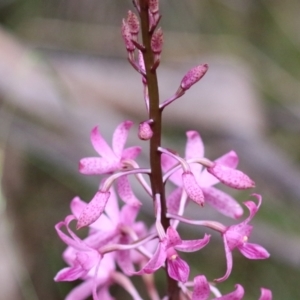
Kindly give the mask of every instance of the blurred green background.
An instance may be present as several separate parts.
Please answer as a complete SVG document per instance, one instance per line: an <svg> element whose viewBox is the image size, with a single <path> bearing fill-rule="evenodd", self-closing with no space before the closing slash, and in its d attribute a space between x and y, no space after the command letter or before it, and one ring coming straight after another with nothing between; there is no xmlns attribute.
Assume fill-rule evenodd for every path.
<svg viewBox="0 0 300 300"><path fill-rule="evenodd" d="M120 33L121 20L132 7L130 0L51 0L1 0L0 5L0 167L2 175L0 214L0 247L1 251L0 278L1 299L12 300L63 299L74 283L54 283L53 278L58 270L64 266L61 256L64 246L54 232L54 225L69 213L69 202L76 194L88 201L96 190L99 179L77 174L78 159L94 154L89 138L90 129L98 123L104 136L109 140L115 126L125 119L133 119L137 124L146 118L140 79L129 66ZM213 159L232 149L236 150L240 157L240 168L256 180L255 192L263 195L263 205L255 220L251 242L260 243L270 251L271 259L264 261L251 261L244 258L236 250L232 277L219 288L225 292L232 290L235 283L240 283L246 288L246 299L258 299L260 286L272 289L274 299L287 300L300 299L298 284L300 279L300 166L300 32L300 2L296 0L281 1L275 0L170 0L161 2L162 25L165 41L159 76L162 100L175 92L185 71L196 64L207 62L210 66L209 72L200 83L166 112L164 127L165 143L183 154L186 129L198 129L206 145L206 156ZM199 253L184 257L194 265L192 276L204 272L210 280L221 276L226 268L221 240L215 236L211 244ZM198 216L191 207L188 213L193 218L220 218L206 207ZM251 191L242 192L230 191L240 201L248 199ZM190 227L181 227L182 235L190 234L199 237ZM111 292L119 299L125 299L122 290L115 289ZM140 159L141 164L147 164L147 146L143 144L146 152ZM131 142L141 144L132 132ZM163 275L158 286L164 287ZM231 224L231 220L223 219L226 224ZM145 219L151 221L145 210Z"/></svg>

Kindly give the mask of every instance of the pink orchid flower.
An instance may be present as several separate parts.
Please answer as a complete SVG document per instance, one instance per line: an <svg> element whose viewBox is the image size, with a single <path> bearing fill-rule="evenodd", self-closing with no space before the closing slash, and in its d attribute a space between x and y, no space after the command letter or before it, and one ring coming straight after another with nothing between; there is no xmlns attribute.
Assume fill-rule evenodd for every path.
<svg viewBox="0 0 300 300"><path fill-rule="evenodd" d="M118 125L114 132L112 142L112 148L110 148L98 130L98 126L94 128L91 133L91 141L93 146L96 151L101 157L89 157L81 159L79 163L79 171L84 174L91 175L104 174L112 172L118 170L122 168L122 162L127 159L134 159L140 154L141 148L137 146L132 147L124 149L125 144L128 136L129 130L132 127L133 123L132 121L125 121Z"/></svg>
<svg viewBox="0 0 300 300"><path fill-rule="evenodd" d="M249 243L248 242L249 237L254 226L248 225L248 224L252 219L258 211L262 201L261 195L253 194L258 200L258 206L252 201L247 201L243 203L248 209L250 213L249 217L239 224L226 227L222 228L222 234L224 243L227 265L227 270L224 276L214 281L219 282L226 280L229 276L231 272L233 263L232 258L232 252L236 247L247 259L266 259L271 255L263 247L257 244Z"/></svg>
<svg viewBox="0 0 300 300"><path fill-rule="evenodd" d="M134 240L129 236L135 236L139 238L146 235L146 225L142 222L136 222L135 220L141 206L139 202L128 201L135 204L133 205L124 205L121 210L119 208L116 194L112 187L110 190L110 197L103 214L93 223L89 225L90 229L90 237L89 244L98 249L105 244L113 243L118 244L128 244ZM123 272L128 275L128 271L133 272L133 263L138 261L141 257L136 254L133 254L134 250L124 250L120 251L116 251L116 261ZM82 212L88 204L76 197L71 201L71 210L75 217L79 218Z"/></svg>
<svg viewBox="0 0 300 300"><path fill-rule="evenodd" d="M170 226L167 230L165 237L159 242L156 250L152 257L144 267L140 271L132 273L138 275L147 274L151 274L155 272L164 265L167 260L167 270L170 277L177 281L181 282L185 282L188 280L190 269L187 263L179 257L176 250L186 252L192 252L197 251L201 249L208 244L210 239L210 235L205 235L203 239L193 240L181 240L181 239L178 233L174 228Z"/></svg>
<svg viewBox="0 0 300 300"><path fill-rule="evenodd" d="M191 171L195 178L197 183L201 188L206 202L224 215L234 218L239 218L243 213L243 209L237 201L227 194L220 190L213 187L216 184L220 182L219 179L212 175L198 163L190 163ZM186 133L187 137L187 142L185 152L185 159L187 160L204 157L204 146L200 135L195 131L189 131ZM215 162L228 168L235 169L238 163L238 157L234 151L231 151L216 160ZM173 158L162 153L162 166L165 172L166 171L172 168L178 162ZM179 170L170 176L170 180L176 185L178 185L180 192L183 186L182 179L182 171ZM168 206L179 207L180 195L182 193L174 191L177 196L173 195L168 202ZM175 203L171 203L171 201L175 201Z"/></svg>
<svg viewBox="0 0 300 300"><path fill-rule="evenodd" d="M69 227L71 221L75 219L75 217L71 215L66 217L65 221L60 222L54 227L62 241L68 245L68 247L63 254L63 258L67 262L69 266L59 271L53 280L58 281L73 281L79 279L85 280L83 283L75 288L67 295L66 300L71 300L75 299L79 300L88 298L92 293L94 299L100 299L98 295L104 294L108 294L108 284L110 281L110 273L115 270L114 254L110 253L105 255L104 257L97 251L95 247L90 246L92 238L88 236L84 241L78 238ZM69 235L66 234L60 229L65 226L69 234Z"/></svg>

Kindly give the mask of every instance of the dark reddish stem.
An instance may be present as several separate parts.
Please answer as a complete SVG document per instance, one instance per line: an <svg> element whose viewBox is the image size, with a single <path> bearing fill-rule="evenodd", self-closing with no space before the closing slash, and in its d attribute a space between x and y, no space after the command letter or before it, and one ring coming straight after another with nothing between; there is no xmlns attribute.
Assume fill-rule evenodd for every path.
<svg viewBox="0 0 300 300"><path fill-rule="evenodd" d="M157 150L161 145L162 112L159 108L159 97L158 84L156 70L152 68L154 61L154 56L151 50L151 39L153 32L149 32L148 0L139 0L140 8L141 27L143 46L145 47L143 54L145 64L147 84L148 85L149 103L149 119L153 120L152 128L153 132L153 135L150 141L150 159L151 173L150 177L152 190L154 199L155 194L160 194L162 207L161 210L161 223L166 231L170 224L168 217L166 219L166 205L164 185L162 179L161 157L161 153ZM166 272L168 288L168 294L169 300L179 300L179 289L176 281L169 277L167 272Z"/></svg>

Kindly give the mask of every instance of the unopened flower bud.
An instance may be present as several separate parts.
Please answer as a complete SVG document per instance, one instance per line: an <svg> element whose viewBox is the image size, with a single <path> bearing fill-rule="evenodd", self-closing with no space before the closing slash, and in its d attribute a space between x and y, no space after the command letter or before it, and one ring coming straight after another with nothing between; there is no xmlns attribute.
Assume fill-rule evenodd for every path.
<svg viewBox="0 0 300 300"><path fill-rule="evenodd" d="M137 35L139 33L139 29L140 29L138 17L131 11L128 11L128 13L126 23L127 23L131 34L133 35Z"/></svg>
<svg viewBox="0 0 300 300"><path fill-rule="evenodd" d="M183 185L186 192L190 199L202 206L204 205L204 196L202 190L196 181L195 177L194 176L192 172L186 171L187 172L183 172L182 177Z"/></svg>
<svg viewBox="0 0 300 300"><path fill-rule="evenodd" d="M158 28L153 34L151 40L151 47L152 51L156 54L160 54L162 50L163 42L163 32L161 28Z"/></svg>
<svg viewBox="0 0 300 300"><path fill-rule="evenodd" d="M122 36L124 40L127 51L132 52L135 50L135 46L132 41L132 35L130 31L130 28L127 22L123 19L122 30L121 29Z"/></svg>
<svg viewBox="0 0 300 300"><path fill-rule="evenodd" d="M153 134L153 132L150 124L148 123L150 122L141 122L139 125L138 137L142 140L148 140L152 138Z"/></svg>
<svg viewBox="0 0 300 300"><path fill-rule="evenodd" d="M226 185L236 189L244 189L253 188L255 185L254 181L247 176L247 175L240 171L235 169L230 168L221 164L216 163L211 167L207 167L207 171L213 175Z"/></svg>
<svg viewBox="0 0 300 300"><path fill-rule="evenodd" d="M197 82L204 76L208 69L208 65L207 64L203 64L195 67L188 71L186 74L183 78L180 85L183 90L187 90L193 85Z"/></svg>
<svg viewBox="0 0 300 300"><path fill-rule="evenodd" d="M149 0L148 4L149 6L149 11L153 14L158 13L159 9L159 0Z"/></svg>

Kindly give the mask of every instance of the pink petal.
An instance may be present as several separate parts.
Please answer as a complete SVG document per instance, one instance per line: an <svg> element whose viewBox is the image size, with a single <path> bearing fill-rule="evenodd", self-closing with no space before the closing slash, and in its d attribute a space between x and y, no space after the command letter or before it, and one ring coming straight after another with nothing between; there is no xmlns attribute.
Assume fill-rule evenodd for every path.
<svg viewBox="0 0 300 300"><path fill-rule="evenodd" d="M238 156L235 151L230 151L227 153L215 160L215 162L234 169L237 167L239 160Z"/></svg>
<svg viewBox="0 0 300 300"><path fill-rule="evenodd" d="M93 280L91 279L83 282L79 285L78 285L70 291L70 293L66 296L65 300L74 300L74 299L78 300L82 300L86 299L92 294Z"/></svg>
<svg viewBox="0 0 300 300"><path fill-rule="evenodd" d="M248 218L244 220L244 222L245 224L250 222L253 218L257 212L262 203L262 199L261 195L257 194L253 194L252 196L254 196L258 199L258 203L257 205L252 201L248 201L244 202L244 204L248 209L250 213Z"/></svg>
<svg viewBox="0 0 300 300"><path fill-rule="evenodd" d="M115 298L110 295L109 290L109 284L106 285L98 290L98 299L103 300L115 300Z"/></svg>
<svg viewBox="0 0 300 300"><path fill-rule="evenodd" d="M240 204L234 199L229 195L218 189L211 187L207 187L209 188L202 188L203 194L204 194L205 202L207 203L224 215L235 219L239 218L243 214L243 210Z"/></svg>
<svg viewBox="0 0 300 300"><path fill-rule="evenodd" d="M222 156L215 160L216 163L219 163L230 168L234 169L236 168L238 164L238 160L239 160L237 155L234 151L230 151ZM209 187L219 183L219 180L208 172L207 169L204 169L200 176L198 183L203 187Z"/></svg>
<svg viewBox="0 0 300 300"><path fill-rule="evenodd" d="M238 284L236 286L235 284L236 290L230 293L220 297L215 298L212 300L218 300L216 299L223 300L241 300L243 298L244 294L244 290L242 286Z"/></svg>
<svg viewBox="0 0 300 300"><path fill-rule="evenodd" d="M58 272L54 278L54 281L58 282L63 281L73 281L83 277L84 276L88 273L88 270L84 270L80 265L79 265L72 267L68 267L63 269Z"/></svg>
<svg viewBox="0 0 300 300"><path fill-rule="evenodd" d="M175 166L178 162L172 157L163 153L161 156L161 165L164 172L166 172ZM182 171L178 170L169 177L169 180L173 182L174 184L178 186L182 186L182 179L181 172Z"/></svg>
<svg viewBox="0 0 300 300"><path fill-rule="evenodd" d="M199 250L206 246L209 243L210 239L210 235L205 234L204 238L203 239L191 240L182 240L182 243L178 245L175 246L175 249L179 251L188 252L194 252Z"/></svg>
<svg viewBox="0 0 300 300"><path fill-rule="evenodd" d="M247 175L240 171L225 166L218 163L216 163L211 167L207 168L207 171L213 175L220 180L224 184L236 189L244 189L253 188L255 185L253 181Z"/></svg>
<svg viewBox="0 0 300 300"><path fill-rule="evenodd" d="M178 187L180 188L175 188L169 195L167 198L166 203L167 201L167 208L169 213L173 213L177 214L180 206L181 195L182 193L182 188Z"/></svg>
<svg viewBox="0 0 300 300"><path fill-rule="evenodd" d="M114 225L117 225L119 222L120 213L119 210L119 206L117 196L113 187L112 186L109 190L110 194L109 200L105 208L105 214L107 215ZM108 230L103 225L102 228L103 229Z"/></svg>
<svg viewBox="0 0 300 300"><path fill-rule="evenodd" d="M69 225L72 220L75 220L75 217L71 215L72 216L67 216L65 219L65 221L57 223L55 226L56 231L58 235L63 242L69 246L70 246L77 250L82 251L90 250L90 248L81 240L69 229ZM61 229L62 226L65 226L71 236L71 237L64 233Z"/></svg>
<svg viewBox="0 0 300 300"><path fill-rule="evenodd" d="M80 264L81 268L88 271L94 267L95 265L99 264L102 258L99 253L99 252L93 249L89 250L91 251L79 252L77 252L76 257L76 262L78 262Z"/></svg>
<svg viewBox="0 0 300 300"><path fill-rule="evenodd" d="M168 240L167 247L173 247L177 245L180 245L182 241L178 233L173 227L169 226L166 233L167 239Z"/></svg>
<svg viewBox="0 0 300 300"><path fill-rule="evenodd" d="M140 209L141 205L131 206L133 205L124 205L122 208L120 215L120 223L124 224L125 225L132 226Z"/></svg>
<svg viewBox="0 0 300 300"><path fill-rule="evenodd" d="M89 234L89 235L84 241L88 246L94 249L98 249L106 245L111 242L115 241L118 237L120 234L119 230L116 228L112 229L114 230L109 230L109 229L105 227L101 227L105 229L105 231L100 231L93 233ZM96 222L91 225L91 227L99 220L105 215L102 215ZM104 256L107 257L107 256L108 255Z"/></svg>
<svg viewBox="0 0 300 300"><path fill-rule="evenodd" d="M107 202L110 196L110 192L106 192L98 191L94 197L84 209L81 213L78 220L77 225L77 229L87 226L91 224L97 220L103 212L105 208Z"/></svg>
<svg viewBox="0 0 300 300"><path fill-rule="evenodd" d="M142 149L140 148L142 147L136 146L132 146L134 147L129 147L123 150L122 155L122 160L129 159L133 159L133 160L140 154Z"/></svg>
<svg viewBox="0 0 300 300"><path fill-rule="evenodd" d="M83 201L78 197L76 197L71 200L70 207L72 214L78 219L79 216L81 212L85 207L87 204L87 203Z"/></svg>
<svg viewBox="0 0 300 300"><path fill-rule="evenodd" d="M129 121L125 121L118 125L115 131L114 131L112 143L112 148L116 156L121 159L123 150L128 136L129 131L133 124L133 122L128 120Z"/></svg>
<svg viewBox="0 0 300 300"><path fill-rule="evenodd" d="M265 288L261 288L261 294L259 299L257 300L272 300L272 294L271 290Z"/></svg>
<svg viewBox="0 0 300 300"><path fill-rule="evenodd" d="M204 146L201 138L198 132L196 131L187 131L186 134L187 138L187 142L185 152L185 157L186 159L197 158L203 158L204 156Z"/></svg>
<svg viewBox="0 0 300 300"><path fill-rule="evenodd" d="M187 263L183 260L177 255L175 255L168 258L167 266L167 270L170 277L177 281L185 283L188 280L190 269Z"/></svg>
<svg viewBox="0 0 300 300"><path fill-rule="evenodd" d="M166 259L166 251L165 247L163 243L159 242L158 246L154 254L150 260L148 262L142 269L141 271L134 273L139 275L144 274L151 274L158 270L161 266L162 267Z"/></svg>
<svg viewBox="0 0 300 300"><path fill-rule="evenodd" d="M128 250L124 250L126 251L117 251L116 256L116 260L119 266L123 273L129 276L134 273L134 267L131 258L130 251ZM124 236L120 238L119 243L122 244L129 244L130 240L128 236Z"/></svg>
<svg viewBox="0 0 300 300"><path fill-rule="evenodd" d="M210 288L206 278L204 275L199 275L194 278L194 287L192 296L192 300L207 300L210 294Z"/></svg>
<svg viewBox="0 0 300 300"><path fill-rule="evenodd" d="M120 197L126 204L134 206L141 206L141 202L137 199L133 193L131 186L129 182L128 176L122 176L117 179L117 187L118 193Z"/></svg>
<svg viewBox="0 0 300 300"><path fill-rule="evenodd" d="M94 148L97 153L104 158L108 159L106 160L112 159L116 159L115 155L110 147L103 138L99 131L97 126L93 128L93 129L91 132L91 141Z"/></svg>
<svg viewBox="0 0 300 300"><path fill-rule="evenodd" d="M266 249L259 245L250 243L246 243L242 246L239 246L238 248L243 255L249 259L265 259L269 257L270 255Z"/></svg>
<svg viewBox="0 0 300 300"><path fill-rule="evenodd" d="M115 160L117 159L111 160L109 161L103 158L95 157L88 157L80 160L79 165L79 172L83 174L90 175L94 175L103 174L115 171L115 170L119 169L119 162Z"/></svg>
<svg viewBox="0 0 300 300"><path fill-rule="evenodd" d="M182 180L184 188L189 197L192 200L198 204L202 206L204 205L204 196L202 190L196 181L194 175L190 172L184 172L182 175Z"/></svg>
<svg viewBox="0 0 300 300"><path fill-rule="evenodd" d="M225 249L226 261L227 267L225 275L223 277L216 279L213 280L216 282L222 282L226 280L230 275L232 270L233 262L232 258L232 254L228 246L227 241L224 235L223 236L224 247Z"/></svg>

